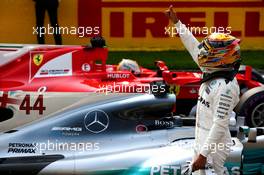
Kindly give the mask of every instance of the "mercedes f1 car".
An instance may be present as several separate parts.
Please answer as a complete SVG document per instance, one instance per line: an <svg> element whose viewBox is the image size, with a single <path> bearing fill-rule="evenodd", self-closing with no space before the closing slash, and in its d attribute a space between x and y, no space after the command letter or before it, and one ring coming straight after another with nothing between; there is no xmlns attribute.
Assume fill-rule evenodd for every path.
<svg viewBox="0 0 264 175"><path fill-rule="evenodd" d="M13 129L0 134L0 174L63 174L116 175L177 175L189 173L189 163L192 159L194 138L194 131L193 122L172 115L176 99L174 94L159 96L155 96L151 94L126 94L96 94L92 100L88 98L78 101L58 112L47 117L37 120L30 124ZM231 153L227 160L225 165L227 174L264 174L264 141L263 128L256 128L250 129L241 127L237 138L232 138ZM206 170L208 174L213 175L214 171L209 164Z"/></svg>
<svg viewBox="0 0 264 175"><path fill-rule="evenodd" d="M46 92L96 92L141 93L152 91L150 84L157 82L162 82L168 86L170 91L174 92L177 96L175 113L178 115L194 115L198 96L198 90L200 86L201 72L170 71L163 61L156 61L157 71L141 68L141 74L135 75L129 71L118 71L117 66L106 64L108 53L107 48L97 45L88 46L63 46L31 45L0 45L0 91L2 91L0 98L1 105L0 110L4 117L0 119L3 121L9 119L11 113L7 106L13 105L17 105L28 114L28 110L34 109L27 104L28 98L25 94L25 100L20 100L10 99L9 95L15 91ZM242 67L237 77L241 90L241 100L236 109L237 115L246 117L246 121L249 126L264 126L264 114L264 78L256 71L248 66ZM41 99L35 99L35 101L41 101Z"/></svg>

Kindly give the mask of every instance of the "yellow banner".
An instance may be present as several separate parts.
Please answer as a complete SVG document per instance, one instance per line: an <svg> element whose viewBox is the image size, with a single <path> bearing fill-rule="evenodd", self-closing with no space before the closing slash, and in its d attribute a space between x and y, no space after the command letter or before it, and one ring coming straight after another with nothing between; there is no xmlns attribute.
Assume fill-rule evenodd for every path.
<svg viewBox="0 0 264 175"><path fill-rule="evenodd" d="M108 45L111 50L168 50L170 49L183 50L184 48L178 36L168 37L168 31L171 35L174 30L168 19L164 16L163 12L170 4L174 5L174 8L182 22L188 27L194 31L200 31L196 35L200 41L208 33L218 30L226 32L230 31L232 35L242 39L241 48L249 50L264 50L264 0L212 0L208 1L200 0L173 0L169 1L159 0L88 0L61 0L58 9L59 26L63 28L63 44L75 45L80 45L89 43L89 37L100 34L105 37ZM35 23L35 2L30 0L22 0L16 1L2 0L0 8L0 43L26 43L30 44L37 43L36 36L34 32ZM46 33L46 43L53 44L54 40L52 34ZM50 23L47 12L46 11L45 22L45 28Z"/></svg>
<svg viewBox="0 0 264 175"><path fill-rule="evenodd" d="M118 49L140 49L176 49L180 50L184 48L178 36L164 37L165 27L170 29L170 33L174 25L170 24L165 26L166 22L161 23L164 8L157 8L153 9L145 8L112 8L114 9L104 8L102 12L103 16L102 25L102 35L110 42L111 48ZM200 27L200 29L197 28L196 33L199 40L200 40L209 33L221 28L230 29L230 34L242 39L241 45L243 49L264 49L264 17L263 8L254 8L249 8L251 9L243 8L207 8L203 10L199 8L174 8L178 13L183 16L183 20L187 21L186 26L190 28ZM113 18L111 22L111 15L117 13L123 14L124 26L112 27ZM214 27L219 23L218 18L221 22L226 24L226 26ZM123 33L123 35L115 36L111 33ZM119 32L111 32L111 28L114 30L119 30ZM143 17L145 21L141 21ZM124 31L120 30L121 27ZM194 35L195 31L193 31Z"/></svg>

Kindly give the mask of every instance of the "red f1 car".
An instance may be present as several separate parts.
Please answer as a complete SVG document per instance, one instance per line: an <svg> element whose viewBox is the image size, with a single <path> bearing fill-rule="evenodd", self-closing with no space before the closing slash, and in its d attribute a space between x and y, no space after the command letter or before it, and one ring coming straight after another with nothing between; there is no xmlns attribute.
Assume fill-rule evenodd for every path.
<svg viewBox="0 0 264 175"><path fill-rule="evenodd" d="M141 74L135 75L129 71L118 71L117 65L107 65L108 49L104 47L72 46L24 45L0 45L0 91L7 92L21 90L21 91L58 92L115 92L122 93L127 92L146 93L154 90L150 84L157 82L164 82L171 92L177 93L176 114L187 115L194 115L197 100L201 77L201 72L170 71L163 61L156 61L157 71L141 68ZM241 100L236 109L237 114L246 117L246 121L249 126L264 126L264 78L256 71L248 66L241 66L240 73L236 76L240 85L241 91ZM3 100L5 93L0 97L1 107L5 107Z"/></svg>

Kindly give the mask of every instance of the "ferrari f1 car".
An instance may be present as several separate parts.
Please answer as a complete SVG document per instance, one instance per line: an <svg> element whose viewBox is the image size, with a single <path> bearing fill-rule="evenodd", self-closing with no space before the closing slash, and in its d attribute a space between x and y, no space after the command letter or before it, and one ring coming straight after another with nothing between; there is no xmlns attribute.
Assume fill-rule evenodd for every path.
<svg viewBox="0 0 264 175"><path fill-rule="evenodd" d="M201 72L192 72L170 71L163 61L156 61L157 71L141 68L140 74L136 75L129 71L119 71L116 65L107 65L108 49L97 44L91 46L63 46L29 45L4 45L0 46L0 91L2 91L0 98L0 109L2 114L11 113L7 106L14 105L18 105L20 110L26 110L27 115L29 109L35 108L26 104L28 96L25 96L25 101L12 100L10 96L14 91L49 92L96 92L141 93L152 91L150 84L157 82L164 82L171 92L173 92L177 95L177 99L175 113L178 115L195 115L195 108L198 96L198 90L200 86ZM255 70L248 66L242 66L240 72L237 77L241 90L241 100L236 109L237 115L246 117L246 123L250 126L264 126L264 86L263 88L264 81L263 77ZM0 119L3 121L11 117L8 115L0 115L8 117Z"/></svg>
<svg viewBox="0 0 264 175"><path fill-rule="evenodd" d="M71 105L56 113L24 126L13 129L0 134L0 174L63 174L116 175L177 175L189 173L189 163L192 159L194 138L194 131L193 122L177 117L171 115L175 104L176 96L172 94L161 96L155 96L151 94L126 94L96 94L92 99L86 98ZM232 138L231 153L227 160L225 165L227 174L264 174L264 141L263 128L256 128L250 129L241 127L237 138ZM206 170L208 174L213 175L214 171L209 164ZM248 132L248 137L244 135Z"/></svg>

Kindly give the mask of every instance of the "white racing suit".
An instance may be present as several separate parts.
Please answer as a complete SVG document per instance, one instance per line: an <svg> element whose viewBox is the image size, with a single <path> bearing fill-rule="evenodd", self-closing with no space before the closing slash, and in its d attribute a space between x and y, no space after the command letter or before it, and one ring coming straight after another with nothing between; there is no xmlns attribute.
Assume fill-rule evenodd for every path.
<svg viewBox="0 0 264 175"><path fill-rule="evenodd" d="M196 121L195 136L195 145L194 150L195 154L194 159L200 154L208 158L207 159L208 163L212 165L214 170L217 175L221 175L224 174L224 162L229 154L230 150L231 142L231 137L229 129L229 120L231 115L234 108L237 104L239 100L239 96L240 90L236 79L235 77L232 81L228 81L224 78L216 78L207 81L201 84L199 91L199 97L197 107ZM176 25L175 25L180 36L182 42L188 51L191 55L194 61L198 64L198 58L199 50L198 48L199 42L186 27L186 26L179 21ZM201 170L194 172L200 174L205 174L205 170Z"/></svg>

